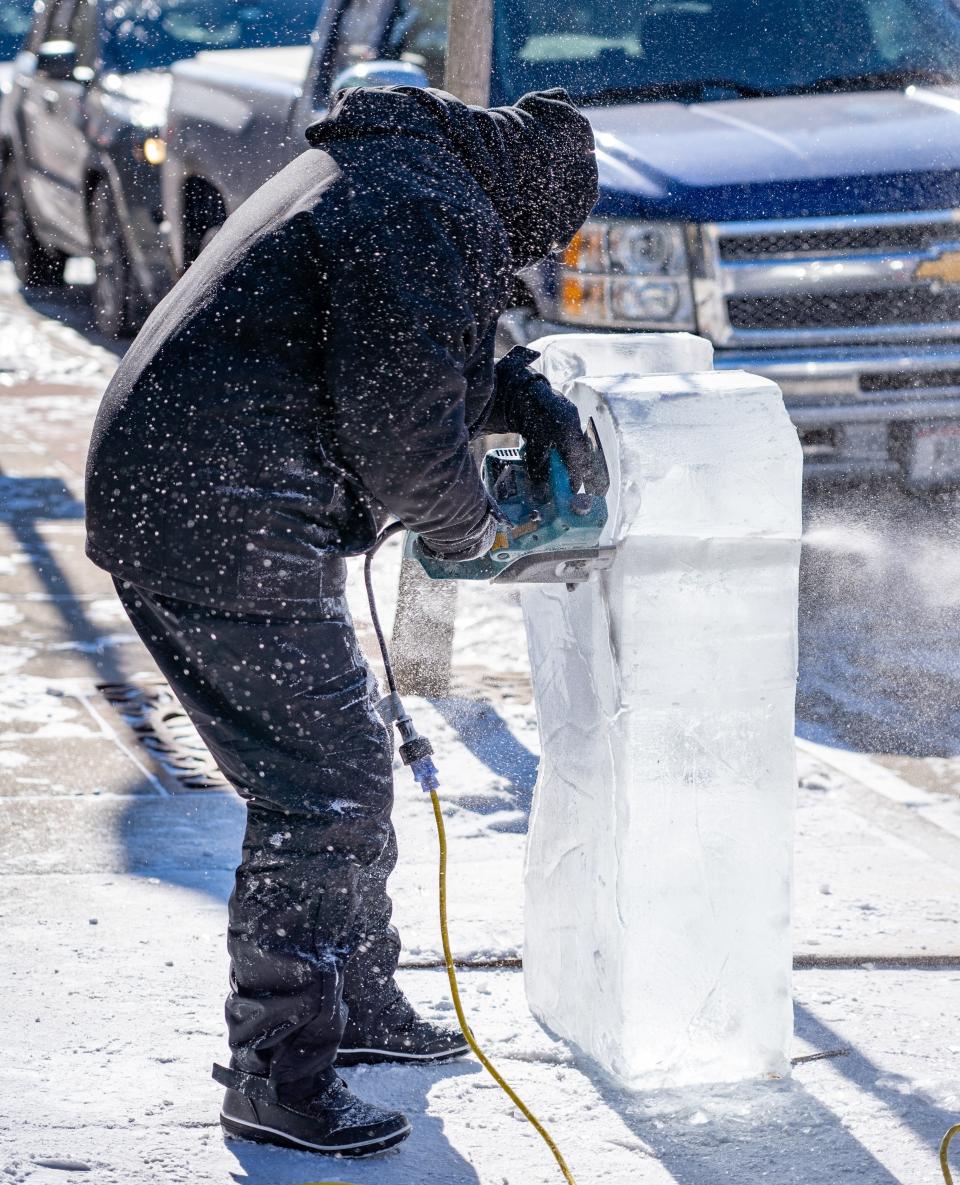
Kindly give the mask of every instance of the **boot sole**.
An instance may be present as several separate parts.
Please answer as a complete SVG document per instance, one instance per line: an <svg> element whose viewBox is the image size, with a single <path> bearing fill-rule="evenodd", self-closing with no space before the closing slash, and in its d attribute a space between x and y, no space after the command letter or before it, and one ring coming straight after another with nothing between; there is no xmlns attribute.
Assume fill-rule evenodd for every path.
<svg viewBox="0 0 960 1185"><path fill-rule="evenodd" d="M339 1048L334 1065L346 1067L361 1064L407 1063L426 1064L446 1062L470 1054L470 1046L465 1043L461 1046L441 1052L429 1054L421 1054L381 1049L363 1048Z"/></svg>
<svg viewBox="0 0 960 1185"><path fill-rule="evenodd" d="M344 1157L359 1158L375 1155L396 1146L409 1136L412 1130L409 1122L402 1128L383 1136L345 1144L324 1145L303 1140L273 1128L251 1123L220 1114L221 1126L226 1136L233 1138Z"/></svg>

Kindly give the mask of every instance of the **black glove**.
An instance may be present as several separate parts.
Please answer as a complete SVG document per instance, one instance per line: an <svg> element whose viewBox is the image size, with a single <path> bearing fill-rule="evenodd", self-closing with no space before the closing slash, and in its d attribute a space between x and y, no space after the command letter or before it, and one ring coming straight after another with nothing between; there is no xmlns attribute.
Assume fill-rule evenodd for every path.
<svg viewBox="0 0 960 1185"><path fill-rule="evenodd" d="M606 490L599 484L595 452L581 428L578 410L568 399L554 391L545 377L530 369L528 364L540 355L524 347L515 347L496 364L496 419L509 430L521 434L526 444L526 466L531 479L538 484L546 482L549 475L549 457L551 449L556 449L568 471L573 491L578 492L582 484L588 493L601 494Z"/></svg>
<svg viewBox="0 0 960 1185"><path fill-rule="evenodd" d="M419 544L428 556L441 558L450 562L463 562L479 558L491 550L500 520L498 514L491 506L475 530L471 531L466 537L458 540L447 540L435 545L428 536L420 536Z"/></svg>

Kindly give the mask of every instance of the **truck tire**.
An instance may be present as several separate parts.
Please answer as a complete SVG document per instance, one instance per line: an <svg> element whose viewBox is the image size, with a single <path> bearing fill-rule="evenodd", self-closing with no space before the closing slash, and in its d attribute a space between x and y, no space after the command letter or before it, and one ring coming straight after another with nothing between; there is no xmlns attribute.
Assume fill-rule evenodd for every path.
<svg viewBox="0 0 960 1185"><path fill-rule="evenodd" d="M186 184L184 195L184 267L188 267L215 236L227 217L225 206L222 197L214 187L203 181L192 178Z"/></svg>
<svg viewBox="0 0 960 1185"><path fill-rule="evenodd" d="M88 225L95 269L95 277L91 297L96 326L103 335L114 339L131 336L136 332L142 319L140 293L130 264L128 251L112 189L105 178L100 178L95 184L88 200Z"/></svg>
<svg viewBox="0 0 960 1185"><path fill-rule="evenodd" d="M0 232L9 252L16 276L24 287L61 285L64 281L63 276L66 257L61 252L46 248L35 235L28 212L18 169L11 156L4 162L0 177Z"/></svg>

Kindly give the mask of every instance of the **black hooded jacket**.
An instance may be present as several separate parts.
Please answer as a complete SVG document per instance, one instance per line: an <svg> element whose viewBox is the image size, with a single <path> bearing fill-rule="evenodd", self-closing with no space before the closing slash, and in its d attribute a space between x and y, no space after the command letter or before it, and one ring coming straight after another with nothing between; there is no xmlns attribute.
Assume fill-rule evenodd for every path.
<svg viewBox="0 0 960 1185"><path fill-rule="evenodd" d="M109 572L157 592L226 610L293 614L310 611L321 594L321 556L366 551L389 514L442 550L451 552L484 530L490 507L467 445L478 431L509 429L498 412L493 363L494 326L508 299L514 272L568 242L596 200L596 169L589 126L559 91L527 95L513 107L487 110L468 107L443 92L396 88L344 91L328 117L307 130L312 147L263 186L236 212L147 321L108 387L95 425L87 467L87 554Z"/></svg>

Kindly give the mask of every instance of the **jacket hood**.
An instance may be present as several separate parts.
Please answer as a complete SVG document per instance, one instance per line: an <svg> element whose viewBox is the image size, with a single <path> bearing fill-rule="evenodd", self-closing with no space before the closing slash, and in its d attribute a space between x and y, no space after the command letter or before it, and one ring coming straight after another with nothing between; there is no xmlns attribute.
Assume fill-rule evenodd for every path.
<svg viewBox="0 0 960 1185"><path fill-rule="evenodd" d="M340 92L327 116L307 129L306 136L311 145L324 148L332 142L379 136L414 137L436 142L457 155L484 190L507 229L515 270L521 269L568 245L598 199L597 171L592 130L587 120L573 107L565 91L559 88L525 95L513 105L488 109L470 106L443 91L408 87L354 88Z"/></svg>

